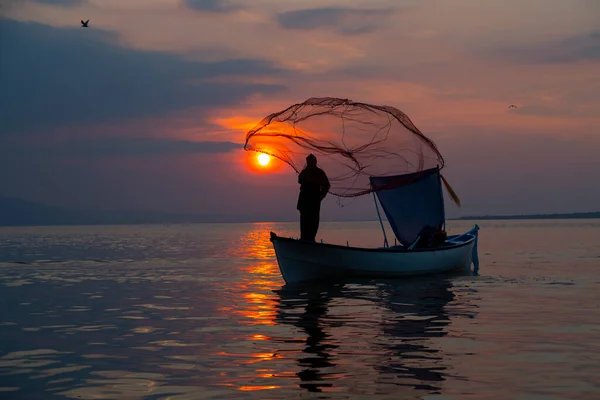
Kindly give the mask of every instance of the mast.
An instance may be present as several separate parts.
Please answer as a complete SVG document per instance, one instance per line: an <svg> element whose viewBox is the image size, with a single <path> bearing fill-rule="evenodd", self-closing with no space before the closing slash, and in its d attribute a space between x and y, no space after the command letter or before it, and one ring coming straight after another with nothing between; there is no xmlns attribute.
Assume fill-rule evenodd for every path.
<svg viewBox="0 0 600 400"><path fill-rule="evenodd" d="M383 232L384 238L384 247L389 247L387 239L386 233L382 220L377 202L377 198L376 197L374 189L373 192L372 192L379 221Z"/></svg>

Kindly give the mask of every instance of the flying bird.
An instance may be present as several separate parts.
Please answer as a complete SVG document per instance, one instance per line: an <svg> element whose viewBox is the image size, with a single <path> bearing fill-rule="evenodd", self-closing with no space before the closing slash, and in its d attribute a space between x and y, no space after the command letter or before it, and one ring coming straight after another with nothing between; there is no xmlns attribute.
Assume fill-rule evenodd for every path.
<svg viewBox="0 0 600 400"><path fill-rule="evenodd" d="M90 27L88 26L89 20L88 18L88 20L84 22L85 21L81 20L82 27Z"/></svg>
<svg viewBox="0 0 600 400"><path fill-rule="evenodd" d="M513 104L512 104L507 108L511 109L509 108L517 108L517 106Z"/></svg>

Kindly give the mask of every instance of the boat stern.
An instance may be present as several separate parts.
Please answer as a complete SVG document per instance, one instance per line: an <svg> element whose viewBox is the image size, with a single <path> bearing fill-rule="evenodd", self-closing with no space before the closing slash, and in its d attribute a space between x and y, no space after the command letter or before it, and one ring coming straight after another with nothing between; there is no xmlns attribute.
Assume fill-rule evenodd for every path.
<svg viewBox="0 0 600 400"><path fill-rule="evenodd" d="M280 271L284 280L288 283L294 283L313 280L322 280L336 275L335 271L330 268L326 268L319 260L318 254L315 254L314 243L294 239L278 237L274 232L270 232L270 240L273 244Z"/></svg>

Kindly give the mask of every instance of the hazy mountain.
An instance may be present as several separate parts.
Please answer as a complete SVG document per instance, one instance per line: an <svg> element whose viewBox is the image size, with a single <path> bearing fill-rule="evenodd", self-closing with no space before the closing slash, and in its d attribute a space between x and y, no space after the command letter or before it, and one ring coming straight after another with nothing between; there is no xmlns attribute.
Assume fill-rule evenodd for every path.
<svg viewBox="0 0 600 400"><path fill-rule="evenodd" d="M0 226L62 225L100 225L123 224L189 223L196 222L246 222L261 221L260 217L217 214L194 214L168 213L141 211L106 211L63 208L29 201L17 198L0 197Z"/></svg>

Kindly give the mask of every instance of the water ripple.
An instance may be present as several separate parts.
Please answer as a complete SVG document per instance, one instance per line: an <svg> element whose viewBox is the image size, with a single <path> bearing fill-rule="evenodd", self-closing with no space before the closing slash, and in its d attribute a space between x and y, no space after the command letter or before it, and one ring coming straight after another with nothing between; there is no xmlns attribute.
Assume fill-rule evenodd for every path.
<svg viewBox="0 0 600 400"><path fill-rule="evenodd" d="M597 258L584 256L580 243L596 235L584 230L579 238L572 231L573 244L557 234L568 258L550 241L547 248L528 249L517 243L509 254L506 243L513 243L515 233L500 225L492 236L501 242L483 242L481 274L395 280L355 280L329 284L283 285L268 237L269 230L285 231L285 225L257 225L211 226L207 233L196 227L127 227L90 229L7 235L9 257L23 261L0 263L0 281L3 312L0 324L0 395L37 398L56 396L84 399L296 398L311 395L321 398L403 398L494 399L534 397L570 399L595 398L598 392L599 343ZM527 234L541 234L549 228L526 226ZM590 251L597 255L597 244L590 243Z"/></svg>

